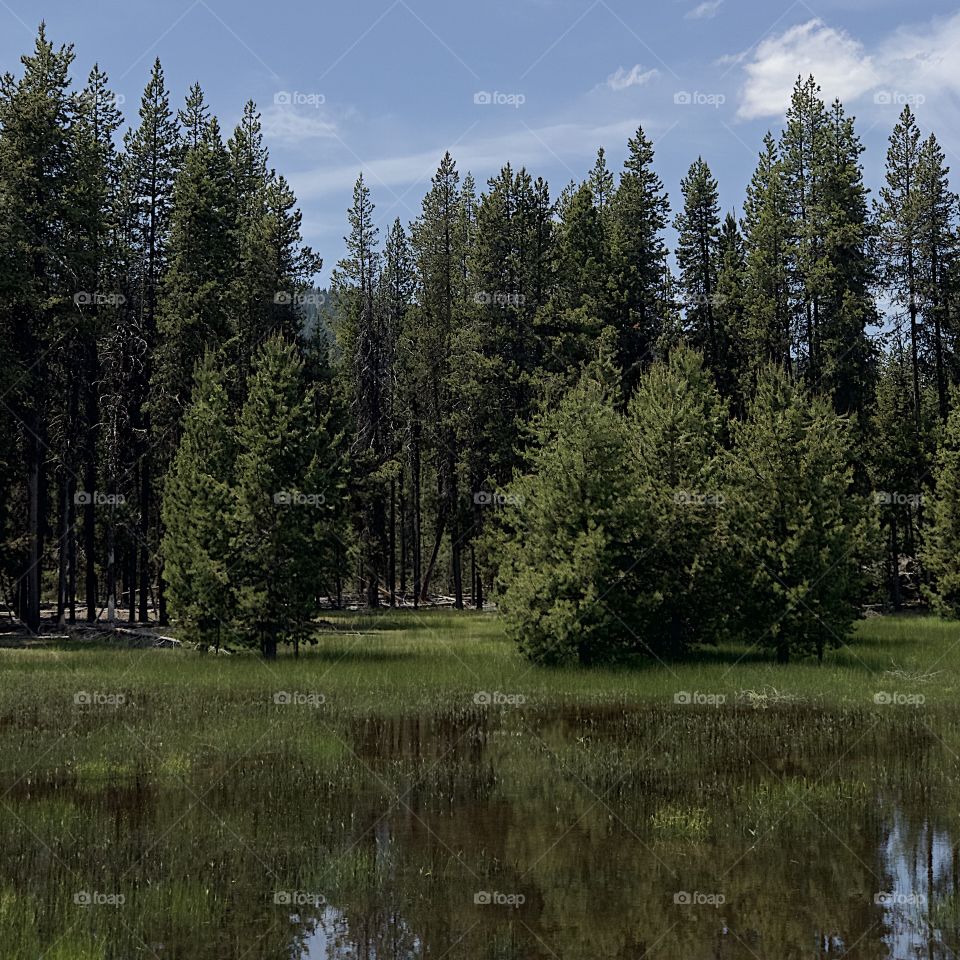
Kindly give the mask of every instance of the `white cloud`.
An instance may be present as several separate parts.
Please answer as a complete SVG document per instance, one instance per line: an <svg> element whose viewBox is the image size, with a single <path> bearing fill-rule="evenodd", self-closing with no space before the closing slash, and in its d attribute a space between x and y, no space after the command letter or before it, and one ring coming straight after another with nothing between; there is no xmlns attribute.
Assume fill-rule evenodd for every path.
<svg viewBox="0 0 960 960"><path fill-rule="evenodd" d="M781 115L788 105L791 91L798 76L814 75L827 98L853 99L879 84L881 77L875 66L873 57L864 51L863 45L842 31L830 27L817 18L790 28L781 35L764 39L757 47L752 58L743 68L747 78L741 94L738 116L747 119L765 116Z"/></svg>
<svg viewBox="0 0 960 960"><path fill-rule="evenodd" d="M630 87L643 85L660 75L656 69L644 70L641 64L636 64L628 71L621 66L614 73L607 77L606 84L611 90L620 91Z"/></svg>
<svg viewBox="0 0 960 960"><path fill-rule="evenodd" d="M269 140L286 145L293 145L320 138L333 138L337 136L337 126L316 107L274 103L263 111L261 121L265 137Z"/></svg>
<svg viewBox="0 0 960 960"><path fill-rule="evenodd" d="M705 0L696 7L685 14L685 19L692 20L707 19L711 19L716 16L724 0Z"/></svg>
<svg viewBox="0 0 960 960"><path fill-rule="evenodd" d="M878 103L931 102L937 98L960 93L960 72L956 68L957 52L960 48L960 16L959 12L947 18L937 18L922 24L899 28L869 49L845 32L816 19L792 27L781 34L766 38L752 51L722 58L720 62L731 64L742 62L746 79L741 91L738 116L745 119L782 115L789 102L790 93L798 75L805 77L812 73L822 88L824 97L853 101L871 92Z"/></svg>

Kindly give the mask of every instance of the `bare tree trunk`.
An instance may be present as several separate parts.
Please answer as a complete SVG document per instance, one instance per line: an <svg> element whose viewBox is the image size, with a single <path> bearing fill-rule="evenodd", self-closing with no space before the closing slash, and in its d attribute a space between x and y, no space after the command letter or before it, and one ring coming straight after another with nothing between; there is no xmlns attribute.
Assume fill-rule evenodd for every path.
<svg viewBox="0 0 960 960"><path fill-rule="evenodd" d="M389 603L390 607L396 607L396 481L391 478L390 485L389 528L388 561Z"/></svg>
<svg viewBox="0 0 960 960"><path fill-rule="evenodd" d="M441 545L446 525L446 514L442 511L438 518L436 534L434 545L428 565L423 578L423 583L419 595L420 602L428 602L429 598L429 589L435 566Z"/></svg>

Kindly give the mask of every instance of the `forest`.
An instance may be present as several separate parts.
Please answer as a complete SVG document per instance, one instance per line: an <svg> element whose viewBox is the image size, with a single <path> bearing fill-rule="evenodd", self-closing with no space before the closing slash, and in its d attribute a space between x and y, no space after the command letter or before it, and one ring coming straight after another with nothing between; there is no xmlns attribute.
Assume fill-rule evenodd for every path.
<svg viewBox="0 0 960 960"><path fill-rule="evenodd" d="M99 66L79 85L72 75L73 47L54 44L41 26L34 48L0 83L0 572L3 605L28 631L85 621L170 623L199 647L249 647L269 658L314 641L322 611L348 607L497 607L507 633L533 662L595 664L639 656L670 659L735 636L785 662L842 645L865 610L928 606L949 618L960 612L960 475L958 202L941 145L908 105L890 132L883 186L867 189L855 120L810 77L798 77L782 129L766 134L740 208L721 210L718 184L704 158L692 158L678 197L667 197L650 138L638 128L619 172L610 168L602 146L584 179L559 188L508 162L483 186L443 155L414 222L379 225L370 185L359 175L345 217L346 253L320 288L321 257L304 243L302 217L289 182L271 166L256 104L248 102L234 131L223 131L197 84L180 100L155 61L135 116L124 118Z"/></svg>

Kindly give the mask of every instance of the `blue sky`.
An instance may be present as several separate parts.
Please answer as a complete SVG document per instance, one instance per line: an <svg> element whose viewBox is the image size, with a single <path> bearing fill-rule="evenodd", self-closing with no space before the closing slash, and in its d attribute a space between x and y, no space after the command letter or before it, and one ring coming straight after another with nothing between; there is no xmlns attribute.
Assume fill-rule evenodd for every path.
<svg viewBox="0 0 960 960"><path fill-rule="evenodd" d="M233 127L247 97L260 105L274 166L289 178L300 196L306 238L324 258L323 281L342 252L345 212L357 172L365 170L382 223L413 218L442 153L450 148L462 173L469 169L481 185L508 160L548 179L555 195L571 178L583 178L601 144L615 169L623 161L627 139L640 124L655 142L658 168L676 208L682 174L702 154L719 180L724 206L739 204L766 129L778 129L795 74L813 72L830 98L838 94L858 120L869 184L880 185L886 139L904 100L913 102L924 130L935 129L954 168L960 167L960 9L947 2L902 3L891 0L775 0L771 3L736 0L669 0L643 5L622 0L492 0L482 5L420 0L371 0L343 5L285 0L265 4L248 0L97 0L0 0L0 67L16 71L42 17L53 40L76 44L78 82L96 60L105 68L132 117L154 56L160 56L177 101L197 79L227 130Z"/></svg>

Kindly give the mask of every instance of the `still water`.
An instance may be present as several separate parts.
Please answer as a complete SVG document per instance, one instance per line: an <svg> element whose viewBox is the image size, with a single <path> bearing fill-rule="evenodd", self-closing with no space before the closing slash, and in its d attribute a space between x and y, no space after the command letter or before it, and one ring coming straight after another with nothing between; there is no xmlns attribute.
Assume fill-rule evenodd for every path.
<svg viewBox="0 0 960 960"><path fill-rule="evenodd" d="M342 745L314 763L294 758L268 741L231 757L210 749L167 767L144 764L85 773L41 766L25 781L5 774L0 855L0 957L70 960L245 960L399 960L409 958L512 960L666 958L951 958L960 950L958 772L953 720L917 714L890 717L871 712L823 713L799 709L570 710L485 710L361 720L317 719L304 734Z"/></svg>

